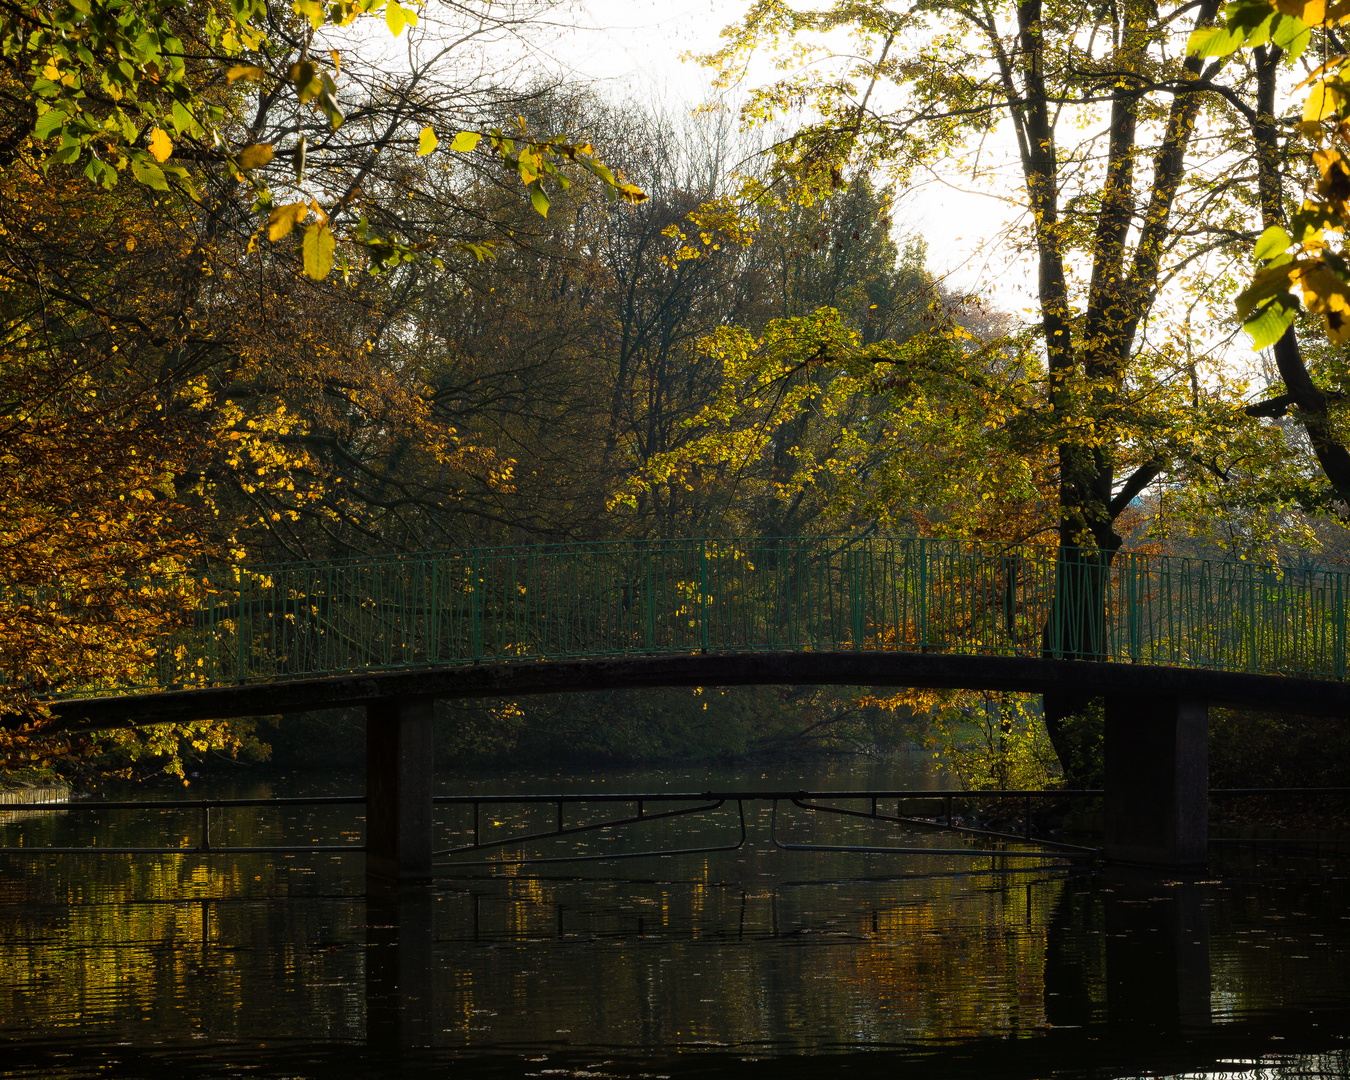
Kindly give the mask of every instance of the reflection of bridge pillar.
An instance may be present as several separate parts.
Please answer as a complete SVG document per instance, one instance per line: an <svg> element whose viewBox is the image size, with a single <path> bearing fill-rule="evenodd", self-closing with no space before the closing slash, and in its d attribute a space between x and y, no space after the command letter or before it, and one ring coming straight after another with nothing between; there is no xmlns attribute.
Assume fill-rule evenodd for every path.
<svg viewBox="0 0 1350 1080"><path fill-rule="evenodd" d="M366 744L366 862L368 879L403 881L429 880L431 876L432 841L433 749L432 730L433 701L429 698L390 698L367 705Z"/></svg>
<svg viewBox="0 0 1350 1080"><path fill-rule="evenodd" d="M1172 1032L1209 1024L1211 1017L1208 913L1204 886L1191 882L1161 884L1155 873L1116 867L1094 880L1066 881L1047 930L1045 969L1046 1018L1052 1026L1093 1027L1104 1024L1131 1035L1145 1031Z"/></svg>
<svg viewBox="0 0 1350 1080"><path fill-rule="evenodd" d="M1208 809L1207 800L1208 703L1188 698L1117 694L1105 700L1105 855L1112 860L1160 865L1203 865L1207 860Z"/></svg>
<svg viewBox="0 0 1350 1080"><path fill-rule="evenodd" d="M1047 929L1044 973L1045 1017L1053 1027L1087 1027L1103 1019L1105 1003L1105 974L1101 932L1098 924L1099 910L1094 893L1077 890L1075 880L1071 878L1059 882L1060 893Z"/></svg>
<svg viewBox="0 0 1350 1080"><path fill-rule="evenodd" d="M385 1052L431 1046L434 1027L433 1002L433 894L426 887L400 888L393 883L368 882L366 918L366 1009L368 1046Z"/></svg>
<svg viewBox="0 0 1350 1080"><path fill-rule="evenodd" d="M1105 896L1105 913L1108 1022L1115 1027L1173 1029L1208 1025L1211 1021L1209 935L1205 887L1188 881L1160 887L1156 878L1132 881L1120 871L1106 877L1113 892Z"/></svg>

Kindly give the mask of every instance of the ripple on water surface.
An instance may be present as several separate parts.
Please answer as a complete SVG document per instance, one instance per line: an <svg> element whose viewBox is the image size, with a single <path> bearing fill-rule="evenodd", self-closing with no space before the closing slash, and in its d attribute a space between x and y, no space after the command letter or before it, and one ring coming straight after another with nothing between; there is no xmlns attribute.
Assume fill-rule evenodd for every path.
<svg viewBox="0 0 1350 1080"><path fill-rule="evenodd" d="M1012 867L984 857L783 851L771 844L769 807L748 804L743 849L628 862L463 868L433 888L398 898L365 897L360 854L0 857L0 1077L321 1076L620 1076L819 1075L822 1065L856 1075L1350 1077L1350 921L1343 861L1225 853L1199 880L1046 863ZM705 790L711 787L840 788L917 786L914 776L832 774L794 768L751 776L678 773L460 780L455 790ZM26 843L195 844L194 821L153 811L116 817L111 811L5 825L7 844L20 827ZM222 811L212 824L213 843L350 842L360 835L359 807ZM740 832L731 806L643 827L646 835L588 833L571 842L583 853L720 846ZM926 833L787 812L776 822L779 837L798 842L932 844ZM470 827L459 809L439 814L447 846ZM501 811L481 828L532 828L528 812ZM317 794L360 789L356 778L336 778ZM271 793L297 794L304 780L271 784Z"/></svg>

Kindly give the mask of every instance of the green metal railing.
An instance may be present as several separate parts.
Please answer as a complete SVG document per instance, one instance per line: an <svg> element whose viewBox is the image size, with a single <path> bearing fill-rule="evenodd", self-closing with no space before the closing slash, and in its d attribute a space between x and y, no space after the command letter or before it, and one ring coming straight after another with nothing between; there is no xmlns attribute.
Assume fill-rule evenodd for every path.
<svg viewBox="0 0 1350 1080"><path fill-rule="evenodd" d="M538 545L270 566L181 578L159 592L184 598L179 628L161 640L139 686L63 688L67 694L235 683L374 670L513 660L763 650L875 650L1000 656L1063 657L1345 678L1346 582L1341 573L1120 553L1107 565L1098 552L915 539L840 540L795 538Z"/></svg>

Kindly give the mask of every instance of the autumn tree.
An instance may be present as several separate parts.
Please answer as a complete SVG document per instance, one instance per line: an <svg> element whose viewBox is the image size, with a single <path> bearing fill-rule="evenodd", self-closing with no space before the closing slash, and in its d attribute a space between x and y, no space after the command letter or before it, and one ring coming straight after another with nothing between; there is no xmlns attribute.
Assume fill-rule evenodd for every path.
<svg viewBox="0 0 1350 1080"><path fill-rule="evenodd" d="M156 639L178 626L194 595L186 570L230 543L229 529L219 529L197 478L210 459L209 447L240 434L215 410L200 379L174 370L194 345L192 332L178 336L176 352L164 338L158 266L182 252L182 236L138 189L96 193L78 178L46 177L21 153L0 174L0 227L7 241L0 251L0 428L4 431L0 501L0 653L4 658L0 708L24 718L24 728L0 736L0 759L9 764L69 763L92 747L120 746L134 756L148 744L172 753L182 742L237 746L237 738L220 724L167 728L144 740L127 731L100 736L48 736L33 726L36 700L80 688L153 681Z"/></svg>
<svg viewBox="0 0 1350 1080"><path fill-rule="evenodd" d="M945 3L900 11L875 3L809 8L765 0L727 32L727 45L710 59L725 82L737 79L755 55L781 47L814 56L809 70L794 61L780 80L752 90L744 114L751 123L784 116L805 100L811 113L777 152L780 168L828 183L843 170L881 166L904 178L918 168L979 170L975 156L953 157L987 137L1009 139L1025 219L1013 243L1035 261L1038 353L1045 359L1038 392L1007 420L1027 441L1052 447L1056 485L1054 522L1060 551L1060 618L1079 630L1064 646L1068 655L1098 655L1102 576L1123 539L1115 524L1139 494L1159 482L1207 485L1223 478L1231 459L1282 459L1273 439L1241 412L1243 387L1178 333L1176 313L1220 303L1227 280L1209 259L1246 232L1250 192L1229 179L1246 158L1230 131L1229 102L1256 105L1256 83L1234 65L1186 53L1190 33L1215 25L1219 0L1166 8L1126 3L1105 9L1075 2ZM1045 714L1057 742L1062 718L1082 711L1085 702L1048 695ZM833 45L845 33L856 47L845 57Z"/></svg>
<svg viewBox="0 0 1350 1080"><path fill-rule="evenodd" d="M804 320L831 302L843 308L844 330L868 340L889 334L908 338L947 319L940 289L923 270L921 246L896 247L887 213L890 196L863 181L806 207L796 200L747 200L731 166L748 155L729 151L714 119L677 127L671 118L603 107L582 95L555 95L549 108L568 115L567 127L622 150L617 161L652 197L633 209L573 196L546 219L510 216L512 239L490 264L419 272L417 330L404 335L405 353L438 374L437 408L451 409L478 445L492 445L515 461L509 492L444 491L443 516L419 516L424 525L504 538L656 536L800 533L876 522L880 500L848 510L837 477L870 485L896 459L893 444L857 434L886 426L881 412L868 421L865 395L840 391L825 408L794 407L805 400L793 390L777 411L747 410L732 425L737 432L764 434L763 455L748 462L730 452L736 437L710 421L742 373L710 342L735 326L754 337L785 313ZM776 393L798 376L787 366L777 373ZM618 488L624 497L607 512L606 501ZM405 484L423 482L405 470Z"/></svg>
<svg viewBox="0 0 1350 1080"><path fill-rule="evenodd" d="M1255 88L1254 98L1227 102L1239 115L1253 168L1247 178L1259 213L1259 237L1249 232L1257 272L1237 297L1237 313L1256 348L1268 348L1275 367L1274 394L1248 407L1250 415L1274 418L1288 416L1301 426L1321 477L1309 477L1298 494L1302 505L1312 511L1334 510L1342 519L1350 502L1350 437L1342 387L1348 375L1342 346L1350 336L1350 276L1337 241L1350 219L1346 203L1348 108L1343 81L1347 64L1342 36L1347 14L1335 4L1240 0L1225 6L1223 24L1193 32L1187 46L1193 56L1218 59L1244 71ZM1281 77L1309 54L1322 61L1287 100L1281 93Z"/></svg>
<svg viewBox="0 0 1350 1080"><path fill-rule="evenodd" d="M482 36L512 32L513 20L480 11L455 52L411 40L412 10L383 4L389 28L411 46L405 64L363 62L350 39L338 53L320 49L319 29L334 33L362 10L254 6L193 9L151 4L14 9L0 16L5 62L0 131L5 243L0 272L4 303L3 420L8 434L1 541L5 555L3 711L31 716L51 694L154 681L157 639L192 607L191 571L204 561L237 560L265 551L315 551L294 544L300 522L338 551L357 533L379 544L388 480L362 466L377 457L393 468L409 448L439 468L504 483L495 455L461 443L453 427L431 413L429 386L381 344L399 333L401 266L446 258L475 262L492 254L496 227L475 209L459 215L449 232L429 236L417 211L430 198L458 201L474 176L509 189L538 216L568 183L554 163L575 165L617 198L640 199L584 147L493 131L513 113L521 94L460 67ZM74 746L30 728L6 743L14 761L69 754ZM189 739L227 746L234 737L220 728ZM315 283L343 265L347 284Z"/></svg>

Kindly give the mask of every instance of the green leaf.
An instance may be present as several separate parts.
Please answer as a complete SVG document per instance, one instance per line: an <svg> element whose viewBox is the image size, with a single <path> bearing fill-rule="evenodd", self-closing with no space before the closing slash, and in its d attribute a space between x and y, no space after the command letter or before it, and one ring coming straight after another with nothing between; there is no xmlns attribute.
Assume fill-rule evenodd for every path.
<svg viewBox="0 0 1350 1080"><path fill-rule="evenodd" d="M612 187L617 186L617 179L611 170L601 162L591 158L582 157L577 159L590 171L600 179Z"/></svg>
<svg viewBox="0 0 1350 1080"><path fill-rule="evenodd" d="M1266 229L1258 240L1255 246L1254 255L1257 260L1267 260L1285 252L1292 243L1292 237L1283 227L1276 225Z"/></svg>
<svg viewBox="0 0 1350 1080"><path fill-rule="evenodd" d="M432 153L438 147L439 143L432 126L426 126L420 131L417 156L426 156Z"/></svg>
<svg viewBox="0 0 1350 1080"><path fill-rule="evenodd" d="M99 184L107 190L112 190L117 180L116 170L95 156L91 156L84 170L84 175L93 182Z"/></svg>
<svg viewBox="0 0 1350 1080"><path fill-rule="evenodd" d="M129 144L133 144L137 141L138 133L136 126L126 114L119 108L114 115L114 117L119 126L122 135Z"/></svg>
<svg viewBox="0 0 1350 1080"><path fill-rule="evenodd" d="M303 254L304 270L307 276L314 280L323 280L331 271L334 261L335 239L331 230L327 225L316 223L306 228L302 246Z"/></svg>
<svg viewBox="0 0 1350 1080"><path fill-rule="evenodd" d="M1239 31L1222 26L1195 29L1189 36L1186 48L1186 54L1204 58L1230 55L1243 45L1244 35Z"/></svg>
<svg viewBox="0 0 1350 1080"><path fill-rule="evenodd" d="M332 129L336 131L343 124L344 116L336 101L336 88L330 76L325 73L321 81L322 88L318 96L319 104L329 122Z"/></svg>
<svg viewBox="0 0 1350 1080"><path fill-rule="evenodd" d="M1289 293L1274 298L1256 310L1244 323L1244 328L1252 338L1252 348L1259 349L1269 347L1279 340L1293 320L1297 310L1297 300Z"/></svg>
<svg viewBox="0 0 1350 1080"><path fill-rule="evenodd" d="M324 84L320 78L317 67L310 61L294 63L288 70L287 76L295 86L299 100L303 103L310 101L322 92Z"/></svg>
<svg viewBox="0 0 1350 1080"><path fill-rule="evenodd" d="M478 132L462 131L455 136L450 145L451 150L457 152L471 152L476 148L482 137Z"/></svg>
<svg viewBox="0 0 1350 1080"><path fill-rule="evenodd" d="M1230 0L1225 10L1227 26L1241 31L1247 39L1259 39L1250 42L1256 44L1265 39L1263 31L1267 22L1274 17L1273 5L1266 0Z"/></svg>
<svg viewBox="0 0 1350 1080"><path fill-rule="evenodd" d="M549 199L541 184L537 181L530 185L531 197L531 202L534 209L542 216L546 217L551 204Z"/></svg>
<svg viewBox="0 0 1350 1080"><path fill-rule="evenodd" d="M1291 271L1290 264L1284 263L1277 266L1266 266L1254 274L1250 285L1239 294L1235 301L1238 316L1245 321L1258 306L1271 298L1289 293L1291 283L1299 272L1298 267Z"/></svg>
<svg viewBox="0 0 1350 1080"><path fill-rule="evenodd" d="M199 133L199 126L190 112L182 103L175 101L172 107L172 118L178 135L187 134L195 135Z"/></svg>
<svg viewBox="0 0 1350 1080"><path fill-rule="evenodd" d="M1291 62L1297 59L1306 48L1311 38L1311 28L1299 19L1289 14L1277 14L1271 24L1271 41L1288 53L1287 60Z"/></svg>
<svg viewBox="0 0 1350 1080"><path fill-rule="evenodd" d="M49 109L38 116L33 132L34 137L40 140L44 140L50 137L68 121L69 115L61 109Z"/></svg>
<svg viewBox="0 0 1350 1080"><path fill-rule="evenodd" d="M131 156L130 163L132 174L137 181L155 190L168 191L168 185L164 173L154 161L148 155L141 151L135 151Z"/></svg>
<svg viewBox="0 0 1350 1080"><path fill-rule="evenodd" d="M317 30L325 24L326 14L323 4L318 0L294 0L293 7L296 13L308 18L313 29Z"/></svg>
<svg viewBox="0 0 1350 1080"><path fill-rule="evenodd" d="M72 164L80 158L82 151L82 146L80 142L66 134L60 146L52 155L53 160L63 164Z"/></svg>

